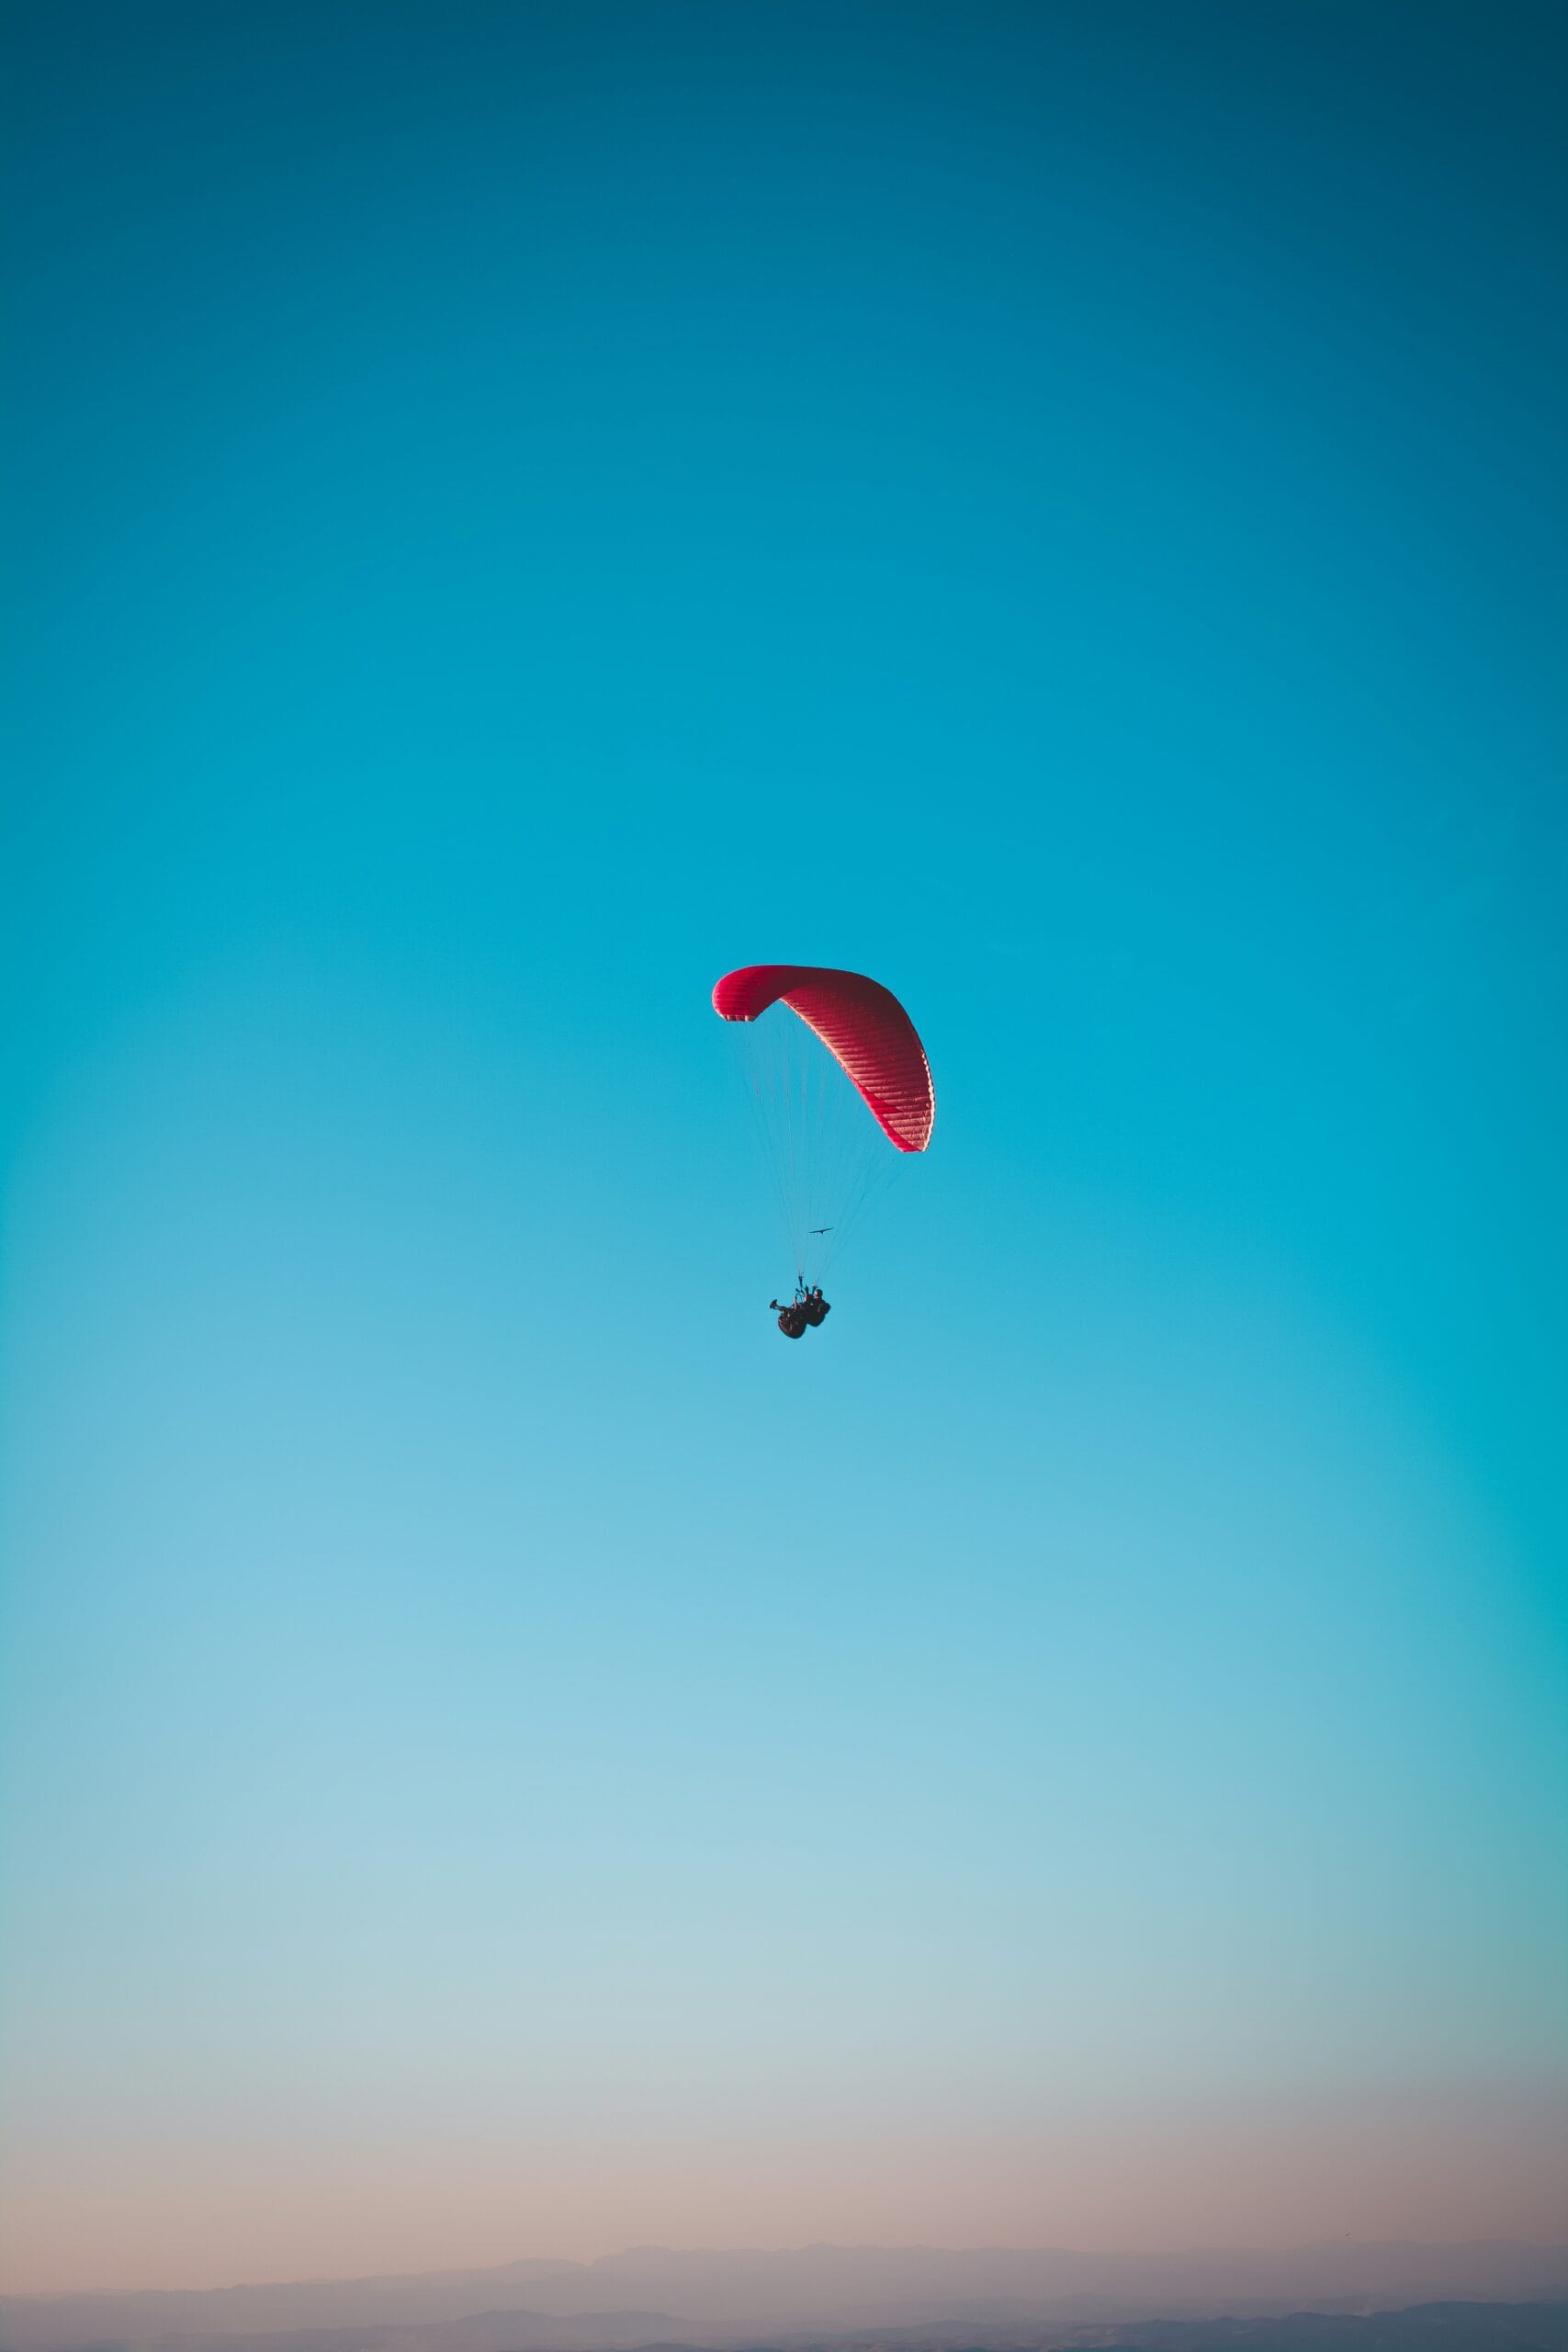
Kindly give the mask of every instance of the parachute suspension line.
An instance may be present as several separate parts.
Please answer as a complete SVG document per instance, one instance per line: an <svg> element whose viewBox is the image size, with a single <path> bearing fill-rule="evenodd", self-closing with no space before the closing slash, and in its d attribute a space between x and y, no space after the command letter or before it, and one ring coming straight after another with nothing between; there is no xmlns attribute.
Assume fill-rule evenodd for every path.
<svg viewBox="0 0 1568 2352"><path fill-rule="evenodd" d="M824 1229L818 1242L818 1274L819 1280L831 1260L835 1228L840 1219L843 1192L843 1172L848 1115L862 1107L850 1088L829 1082L830 1075L825 1054L818 1051L819 1078L818 1157L824 1178L814 1223Z"/></svg>
<svg viewBox="0 0 1568 2352"><path fill-rule="evenodd" d="M790 1272L797 1284L821 1284L857 1232L866 1209L898 1178L907 1155L891 1143L831 1048L790 1006L777 1002L753 1020L732 1023L739 1061L790 1256Z"/></svg>
<svg viewBox="0 0 1568 2352"><path fill-rule="evenodd" d="M798 1122L795 1110L796 1081L803 1076L795 1049L796 1023L778 1017L783 1009L775 1009L774 1035L782 1049L780 1068L784 1132L788 1159L788 1191L791 1216L790 1242L797 1284L804 1279L804 1254L802 1201L804 1180L797 1142Z"/></svg>
<svg viewBox="0 0 1568 2352"><path fill-rule="evenodd" d="M934 1111L928 1064L908 1016L889 991L863 975L805 967L759 966L728 974L714 989L715 1011L736 1028L742 1069L798 1283L819 1284L858 1230L863 1213L900 1175L905 1159L925 1148Z"/></svg>
<svg viewBox="0 0 1568 2352"><path fill-rule="evenodd" d="M737 1069L757 1133L762 1157L784 1230L789 1234L792 1219L777 1130L776 1106L772 1102L766 1060L758 1051L759 1042L749 1024L736 1024L731 1032Z"/></svg>
<svg viewBox="0 0 1568 2352"><path fill-rule="evenodd" d="M796 1091L800 1075L798 1054L795 1049L795 1023L787 1019L775 1020L773 1037L778 1048L783 1132L787 1158L787 1184L790 1211L790 1247L796 1283L801 1280L804 1261L802 1200L805 1175L800 1148L799 1120L796 1109Z"/></svg>
<svg viewBox="0 0 1568 2352"><path fill-rule="evenodd" d="M885 1199L894 1185L899 1182L908 1165L909 1155L887 1152L863 1163L860 1173L847 1192L843 1214L827 1245L829 1258L834 1258L847 1242L852 1241L867 1210Z"/></svg>

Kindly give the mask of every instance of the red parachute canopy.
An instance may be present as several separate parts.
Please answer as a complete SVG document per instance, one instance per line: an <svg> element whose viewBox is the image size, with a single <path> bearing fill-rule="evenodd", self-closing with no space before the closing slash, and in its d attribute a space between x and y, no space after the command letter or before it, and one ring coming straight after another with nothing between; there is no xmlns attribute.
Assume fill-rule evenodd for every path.
<svg viewBox="0 0 1568 2352"><path fill-rule="evenodd" d="M847 971L790 965L743 967L725 976L713 989L714 1010L726 1021L750 1023L780 1000L811 1029L839 1062L897 1149L908 1153L922 1152L929 1144L934 1120L934 1095L929 1064L913 1023L891 991L869 978Z"/></svg>

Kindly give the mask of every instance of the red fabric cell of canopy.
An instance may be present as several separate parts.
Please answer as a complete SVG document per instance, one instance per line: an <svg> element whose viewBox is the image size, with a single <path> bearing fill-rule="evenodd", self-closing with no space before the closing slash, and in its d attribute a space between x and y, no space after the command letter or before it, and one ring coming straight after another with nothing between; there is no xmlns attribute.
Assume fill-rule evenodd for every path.
<svg viewBox="0 0 1568 2352"><path fill-rule="evenodd" d="M890 990L863 975L829 968L781 965L744 967L726 975L713 989L714 1007L722 1019L750 1023L780 1001L810 1028L835 1057L895 1147L907 1154L925 1150L934 1123L934 1095L929 1064L911 1020Z"/></svg>

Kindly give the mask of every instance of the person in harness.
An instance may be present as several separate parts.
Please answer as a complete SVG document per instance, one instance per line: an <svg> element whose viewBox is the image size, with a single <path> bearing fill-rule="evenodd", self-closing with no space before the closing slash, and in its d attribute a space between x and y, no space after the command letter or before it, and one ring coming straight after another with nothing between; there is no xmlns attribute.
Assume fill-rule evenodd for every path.
<svg viewBox="0 0 1568 2352"><path fill-rule="evenodd" d="M807 1287L803 1279L798 1282L793 1300L782 1305L776 1298L769 1302L770 1308L776 1313L779 1329L788 1337L798 1340L807 1328L818 1328L830 1311L830 1305L823 1295L820 1285Z"/></svg>

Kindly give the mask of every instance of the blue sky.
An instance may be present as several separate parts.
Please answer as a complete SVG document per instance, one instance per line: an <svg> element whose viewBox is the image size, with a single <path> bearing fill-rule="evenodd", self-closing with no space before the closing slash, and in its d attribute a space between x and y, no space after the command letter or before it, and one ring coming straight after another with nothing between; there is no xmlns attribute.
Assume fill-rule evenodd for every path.
<svg viewBox="0 0 1568 2352"><path fill-rule="evenodd" d="M1554 2211L1543 2092L1563 2052L1563 1407L1562 19L1550 8L230 6L34 6L11 20L12 579L5 1069L6 2056L17 2285L153 2283L795 2235L1095 2243L1541 2232ZM787 1271L709 989L728 966L775 957L867 969L904 996L936 1070L938 1133L841 1269L832 1325L787 1347L761 1307Z"/></svg>

